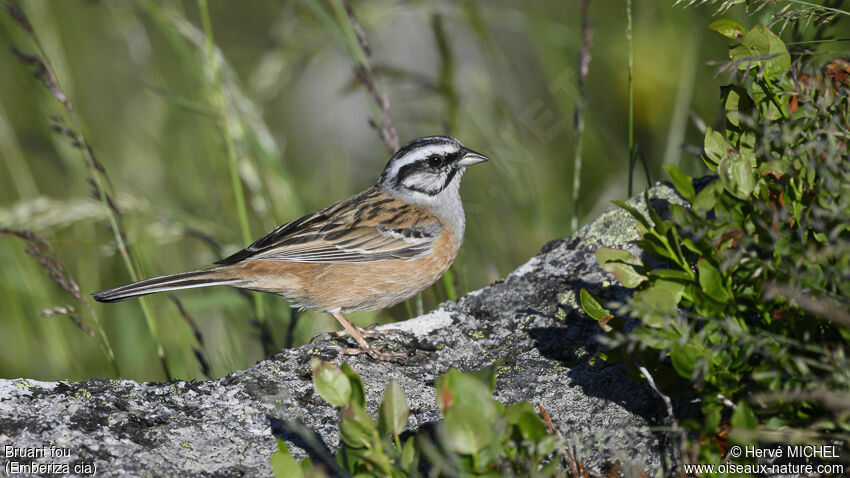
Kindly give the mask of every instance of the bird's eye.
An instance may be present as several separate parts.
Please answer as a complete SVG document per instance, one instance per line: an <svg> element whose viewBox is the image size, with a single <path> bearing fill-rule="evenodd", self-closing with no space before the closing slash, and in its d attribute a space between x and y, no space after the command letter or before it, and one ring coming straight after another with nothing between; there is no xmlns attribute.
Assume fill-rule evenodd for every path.
<svg viewBox="0 0 850 478"><path fill-rule="evenodd" d="M432 168L439 168L441 165L442 167L443 159L441 156L437 155L432 155L428 156L427 161L428 165Z"/></svg>

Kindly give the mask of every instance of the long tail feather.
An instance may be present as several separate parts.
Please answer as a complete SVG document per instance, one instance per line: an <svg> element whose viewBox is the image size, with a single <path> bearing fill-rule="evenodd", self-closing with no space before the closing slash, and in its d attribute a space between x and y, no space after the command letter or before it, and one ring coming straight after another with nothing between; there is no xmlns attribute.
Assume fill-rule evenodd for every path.
<svg viewBox="0 0 850 478"><path fill-rule="evenodd" d="M212 269L189 272L159 277L140 281L113 288L101 290L92 294L95 300L102 302L116 302L159 292L218 285L236 285L244 280L225 277L219 268Z"/></svg>

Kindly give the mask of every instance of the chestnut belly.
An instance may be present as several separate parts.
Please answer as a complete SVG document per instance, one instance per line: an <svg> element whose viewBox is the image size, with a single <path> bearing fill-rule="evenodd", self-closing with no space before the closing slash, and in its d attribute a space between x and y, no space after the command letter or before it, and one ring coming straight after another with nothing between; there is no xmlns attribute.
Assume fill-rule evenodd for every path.
<svg viewBox="0 0 850 478"><path fill-rule="evenodd" d="M454 247L434 247L446 253L438 254L432 252L419 259L406 260L398 259L351 263L305 263L274 261L252 261L239 264L240 275L248 281L238 287L281 295L298 307L329 312L348 312L387 308L413 296L437 281L449 267L457 254L458 247L453 244L446 244Z"/></svg>

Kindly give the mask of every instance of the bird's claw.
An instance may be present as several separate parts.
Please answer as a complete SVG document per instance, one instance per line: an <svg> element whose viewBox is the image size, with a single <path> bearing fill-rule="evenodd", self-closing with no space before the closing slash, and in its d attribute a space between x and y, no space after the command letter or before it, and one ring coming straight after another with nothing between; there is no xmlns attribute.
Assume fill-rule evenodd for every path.
<svg viewBox="0 0 850 478"><path fill-rule="evenodd" d="M400 331L393 329L387 329L379 330L376 328L378 324L373 324L364 328L356 327L356 330L360 333L362 337L369 339L398 335ZM350 335L345 329L333 332L320 333L313 336L310 341L311 344L318 339L327 340L337 339Z"/></svg>
<svg viewBox="0 0 850 478"><path fill-rule="evenodd" d="M369 346L368 348L358 347L348 347L334 346L343 354L352 356L364 354L367 354L374 359L380 361L393 361L399 359L404 359L409 358L407 354L399 352L383 352L380 348Z"/></svg>

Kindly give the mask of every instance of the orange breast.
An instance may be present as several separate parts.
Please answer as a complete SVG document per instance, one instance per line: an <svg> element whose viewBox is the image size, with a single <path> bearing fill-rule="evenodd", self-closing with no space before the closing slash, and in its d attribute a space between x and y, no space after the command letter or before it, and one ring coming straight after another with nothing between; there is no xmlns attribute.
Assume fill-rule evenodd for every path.
<svg viewBox="0 0 850 478"><path fill-rule="evenodd" d="M244 287L249 289L279 294L292 301L293 305L314 310L348 312L386 308L409 298L434 283L449 267L456 257L460 244L448 230L444 229L426 256L422 258L410 260L395 259L370 262L326 264L273 261L253 261L235 264L233 274L250 281Z"/></svg>

